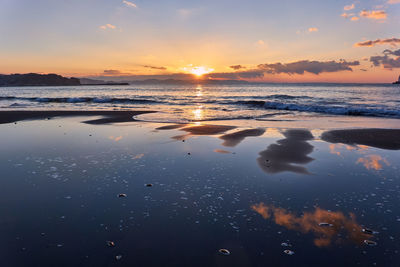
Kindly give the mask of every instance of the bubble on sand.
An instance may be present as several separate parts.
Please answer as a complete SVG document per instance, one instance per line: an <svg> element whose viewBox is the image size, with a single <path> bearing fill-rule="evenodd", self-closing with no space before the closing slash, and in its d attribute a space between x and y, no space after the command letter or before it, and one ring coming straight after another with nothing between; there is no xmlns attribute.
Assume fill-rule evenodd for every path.
<svg viewBox="0 0 400 267"><path fill-rule="evenodd" d="M333 225L329 223L323 222L319 223L319 226L324 227L332 227Z"/></svg>
<svg viewBox="0 0 400 267"><path fill-rule="evenodd" d="M367 228L363 228L362 231L364 233L371 235L378 234L379 232L371 230L372 229Z"/></svg>
<svg viewBox="0 0 400 267"><path fill-rule="evenodd" d="M288 255L294 255L295 254L294 251L288 250L284 250L283 252Z"/></svg>
<svg viewBox="0 0 400 267"><path fill-rule="evenodd" d="M364 240L364 243L367 245L372 246L376 246L377 244L377 242L370 240Z"/></svg>
<svg viewBox="0 0 400 267"><path fill-rule="evenodd" d="M229 250L225 249L221 248L223 249L219 249L219 253L221 253L223 255L227 256L231 254Z"/></svg>

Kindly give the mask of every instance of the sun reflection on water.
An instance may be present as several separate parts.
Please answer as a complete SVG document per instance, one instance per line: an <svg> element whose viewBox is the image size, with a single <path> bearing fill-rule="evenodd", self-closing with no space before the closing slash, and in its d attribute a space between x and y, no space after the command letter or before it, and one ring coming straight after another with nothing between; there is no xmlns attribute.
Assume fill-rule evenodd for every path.
<svg viewBox="0 0 400 267"><path fill-rule="evenodd" d="M196 96L199 97L203 96L202 87L203 86L199 85L196 87Z"/></svg>
<svg viewBox="0 0 400 267"><path fill-rule="evenodd" d="M197 109L193 110L192 112L194 115L194 120L202 120L203 118L203 106L198 106Z"/></svg>

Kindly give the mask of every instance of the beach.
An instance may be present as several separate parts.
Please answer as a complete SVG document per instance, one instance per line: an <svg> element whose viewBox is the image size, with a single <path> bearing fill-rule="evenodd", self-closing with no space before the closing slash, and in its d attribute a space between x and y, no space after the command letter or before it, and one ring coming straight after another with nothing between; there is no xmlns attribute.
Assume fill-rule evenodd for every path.
<svg viewBox="0 0 400 267"><path fill-rule="evenodd" d="M5 266L41 265L46 266L161 266L166 262L175 266L371 266L394 266L399 260L397 240L400 236L399 181L399 127L390 119L381 118L378 124L375 118L335 117L337 124L315 127L319 119L308 123L299 116L290 121L222 120L177 123L144 121L145 116L154 116L161 111L148 109L104 111L9 110L0 112L0 162L1 214L0 218L2 241L0 259ZM372 129L369 125L383 125Z"/></svg>

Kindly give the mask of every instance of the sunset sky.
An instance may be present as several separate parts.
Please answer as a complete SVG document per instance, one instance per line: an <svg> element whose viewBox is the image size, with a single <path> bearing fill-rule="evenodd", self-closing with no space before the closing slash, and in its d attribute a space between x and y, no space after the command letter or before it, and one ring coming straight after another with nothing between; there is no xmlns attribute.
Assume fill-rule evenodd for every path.
<svg viewBox="0 0 400 267"><path fill-rule="evenodd" d="M67 76L104 78L118 76L125 79L168 78L184 79L193 76L185 74L203 74L203 77L215 79L241 79L259 81L286 82L393 82L400 73L400 0L336 1L307 0L303 1L287 0L274 1L258 0L245 1L227 0L191 1L185 0L124 0L0 0L0 74L33 72L44 73L57 73Z"/></svg>

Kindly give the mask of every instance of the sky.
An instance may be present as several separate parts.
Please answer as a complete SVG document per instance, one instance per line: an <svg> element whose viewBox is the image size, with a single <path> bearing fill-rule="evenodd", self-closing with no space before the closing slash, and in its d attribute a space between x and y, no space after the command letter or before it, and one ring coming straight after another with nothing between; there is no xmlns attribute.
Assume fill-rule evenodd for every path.
<svg viewBox="0 0 400 267"><path fill-rule="evenodd" d="M364 1L278 0L274 1L260 0L206 0L202 1L174 0L0 0L0 74L33 72L42 73L56 73L66 76L129 80L152 78L194 79L194 77L212 79L237 79L272 82L393 82L400 75L400 0L368 0Z"/></svg>

